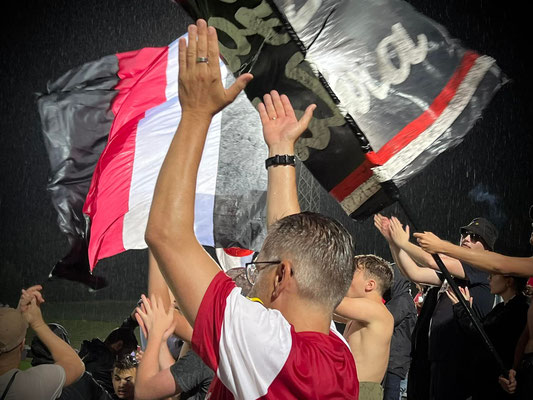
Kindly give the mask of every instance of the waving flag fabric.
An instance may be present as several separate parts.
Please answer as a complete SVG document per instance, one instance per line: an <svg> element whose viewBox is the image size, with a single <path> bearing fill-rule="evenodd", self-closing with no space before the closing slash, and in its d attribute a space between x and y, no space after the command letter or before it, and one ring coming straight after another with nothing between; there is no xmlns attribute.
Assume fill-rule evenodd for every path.
<svg viewBox="0 0 533 400"><path fill-rule="evenodd" d="M395 190L442 152L460 142L504 80L493 59L462 47L443 28L400 0L349 0L337 1L276 0L194 1L179 1L194 18L203 17L218 30L221 49L223 78L229 85L239 73L252 72L255 78L235 102L213 119L201 164L197 189L195 231L204 246L258 250L265 234L264 226L266 177L263 161L267 153L254 107L265 92L275 89L289 96L299 116L311 102L319 105L307 130L296 145L305 176L308 171L354 220L364 218L395 201ZM177 84L177 41L166 47L144 49L109 56L73 69L49 86L39 99L39 109L52 169L49 187L59 218L59 226L69 239L73 251L57 265L90 264L91 270L98 260L129 249L145 248L144 232L157 175L180 118ZM317 210L327 214L330 204Z"/></svg>
<svg viewBox="0 0 533 400"><path fill-rule="evenodd" d="M70 81L74 75L80 81L73 84L80 97L98 98L110 107L105 124L96 125L91 129L98 130L98 136L83 128L83 119L83 108L74 110L70 123L54 127L56 135L65 135L70 125L76 132L75 137L107 138L107 144L101 153L88 190L83 211L90 219L89 261L92 269L98 260L131 249L146 248L144 233L157 176L180 119L180 106L177 94L178 61L177 40L165 48L148 48L104 58L106 62L99 61L87 64L78 75L69 73L52 85L48 95L42 95L39 102L44 128L54 121L68 121L68 116L56 107L58 97L71 95L67 86L60 87L60 82ZM258 115L245 95L241 94L233 104L215 117L210 127L200 167L197 185L195 231L200 242L206 246L257 249L264 237L263 225L265 208L266 172L261 162L267 155ZM103 94L87 87L86 82L109 81ZM235 80L221 61L223 80L229 85ZM84 158L82 153L55 162L61 164ZM51 186L52 191L59 187L69 189L66 178ZM52 135L51 129L43 129L47 138ZM55 208L62 209L59 200ZM63 197L63 205L69 202ZM86 179L92 174L87 171Z"/></svg>
<svg viewBox="0 0 533 400"><path fill-rule="evenodd" d="M298 152L307 167L321 184L354 219L364 218L394 201L395 188L403 184L443 151L459 143L472 126L503 81L500 71L493 59L466 49L448 35L444 28L413 9L408 3L398 0L289 0L221 1L192 0L182 2L194 18L204 18L219 31L222 54L235 74L251 71L256 78L245 90L254 103L266 91L274 88L289 95L300 113L311 101L319 105L308 132L298 141Z"/></svg>

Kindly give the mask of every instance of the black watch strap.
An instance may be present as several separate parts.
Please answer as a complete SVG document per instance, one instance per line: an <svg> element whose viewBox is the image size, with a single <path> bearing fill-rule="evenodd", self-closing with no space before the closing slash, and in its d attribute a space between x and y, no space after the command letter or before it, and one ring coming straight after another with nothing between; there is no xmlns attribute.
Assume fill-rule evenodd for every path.
<svg viewBox="0 0 533 400"><path fill-rule="evenodd" d="M284 154L286 155L276 155L265 160L265 165L266 169L267 169L272 166L281 165L286 165L295 166L295 157L294 155L290 155Z"/></svg>

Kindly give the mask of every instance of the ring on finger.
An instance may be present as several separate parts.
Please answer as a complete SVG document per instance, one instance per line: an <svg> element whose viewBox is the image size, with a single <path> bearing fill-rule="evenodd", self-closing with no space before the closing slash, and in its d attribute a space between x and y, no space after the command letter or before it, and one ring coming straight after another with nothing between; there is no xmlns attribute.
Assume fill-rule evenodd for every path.
<svg viewBox="0 0 533 400"><path fill-rule="evenodd" d="M208 63L208 57L197 57L196 60L197 63Z"/></svg>

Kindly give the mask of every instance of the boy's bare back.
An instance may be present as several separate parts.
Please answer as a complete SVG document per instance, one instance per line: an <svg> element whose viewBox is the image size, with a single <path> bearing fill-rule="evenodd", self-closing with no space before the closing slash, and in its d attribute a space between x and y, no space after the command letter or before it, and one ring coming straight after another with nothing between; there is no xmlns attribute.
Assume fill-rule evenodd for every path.
<svg viewBox="0 0 533 400"><path fill-rule="evenodd" d="M339 314L349 318L344 332L344 337L348 342L356 363L358 375L360 382L372 382L381 383L386 372L389 359L390 343L394 327L394 320L392 315L384 305L380 299L356 298L345 298L337 310ZM361 318L350 318L356 316Z"/></svg>

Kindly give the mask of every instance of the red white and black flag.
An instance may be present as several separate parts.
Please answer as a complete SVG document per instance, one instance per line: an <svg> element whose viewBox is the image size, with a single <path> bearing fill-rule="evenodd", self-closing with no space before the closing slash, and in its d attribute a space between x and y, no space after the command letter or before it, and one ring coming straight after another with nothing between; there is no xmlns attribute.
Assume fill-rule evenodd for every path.
<svg viewBox="0 0 533 400"><path fill-rule="evenodd" d="M181 111L178 95L178 40L166 47L145 49L109 56L71 71L49 86L47 94L40 96L38 103L52 168L52 177L49 188L60 217L60 226L74 244L86 232L85 214L90 220L88 253L91 270L98 260L131 249L145 249L144 233L157 176L180 119ZM267 155L258 114L245 95L241 94L234 103L215 116L210 127L198 175L195 210L195 232L201 244L212 247L258 249L264 237L263 226L266 196L266 173L262 161ZM223 80L229 86L235 78L220 61Z"/></svg>
<svg viewBox="0 0 533 400"><path fill-rule="evenodd" d="M355 219L361 219L394 202L393 192L443 151L460 143L504 80L493 59L463 48L438 24L415 11L409 4L398 0L309 1L303 0L180 1L194 18L205 18L219 33L222 75L228 85L241 72L252 72L255 77L238 100L215 117L209 131L197 185L195 231L202 245L223 248L233 247L258 250L264 237L266 174L263 162L268 152L263 142L259 118L253 107L266 92L275 89L289 96L299 116L311 102L318 104L309 128L297 144L297 152L305 167L341 207ZM177 41L166 47L145 49L108 56L70 71L49 86L38 102L51 168L49 187L61 229L68 237L73 251L57 264L54 274L68 278L70 267L90 263L91 271L98 260L131 249L145 248L144 232L157 175L180 118L180 107L177 95Z"/></svg>

